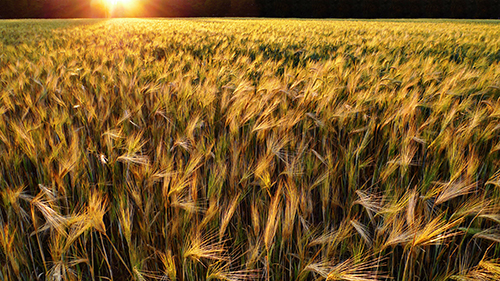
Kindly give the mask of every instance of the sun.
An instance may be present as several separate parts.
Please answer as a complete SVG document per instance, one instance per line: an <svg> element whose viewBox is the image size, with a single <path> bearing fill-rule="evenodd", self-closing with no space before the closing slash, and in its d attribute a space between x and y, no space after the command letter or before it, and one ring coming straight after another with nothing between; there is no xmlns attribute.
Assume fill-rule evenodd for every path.
<svg viewBox="0 0 500 281"><path fill-rule="evenodd" d="M109 16L112 17L135 16L139 13L140 7L139 2L142 0L102 0Z"/></svg>
<svg viewBox="0 0 500 281"><path fill-rule="evenodd" d="M123 5L125 7L134 3L134 0L105 0L110 8L114 8L119 5Z"/></svg>

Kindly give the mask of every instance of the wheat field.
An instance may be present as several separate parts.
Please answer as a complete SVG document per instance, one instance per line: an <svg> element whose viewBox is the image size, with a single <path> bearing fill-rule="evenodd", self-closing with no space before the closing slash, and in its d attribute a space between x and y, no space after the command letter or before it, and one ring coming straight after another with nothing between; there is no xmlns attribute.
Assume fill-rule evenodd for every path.
<svg viewBox="0 0 500 281"><path fill-rule="evenodd" d="M0 280L336 280L359 281L392 280L500 280L500 25L498 21L391 21L244 19L112 19L108 20L0 20Z"/></svg>

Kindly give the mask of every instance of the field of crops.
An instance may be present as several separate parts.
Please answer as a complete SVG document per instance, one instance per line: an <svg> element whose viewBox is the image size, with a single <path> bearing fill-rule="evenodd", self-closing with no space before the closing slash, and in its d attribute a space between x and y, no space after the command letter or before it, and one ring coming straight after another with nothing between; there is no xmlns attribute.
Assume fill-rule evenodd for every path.
<svg viewBox="0 0 500 281"><path fill-rule="evenodd" d="M109 20L34 20L0 21L0 280L341 280L356 281L393 280L500 280L500 23L456 21L349 21L178 19L117 19Z"/></svg>

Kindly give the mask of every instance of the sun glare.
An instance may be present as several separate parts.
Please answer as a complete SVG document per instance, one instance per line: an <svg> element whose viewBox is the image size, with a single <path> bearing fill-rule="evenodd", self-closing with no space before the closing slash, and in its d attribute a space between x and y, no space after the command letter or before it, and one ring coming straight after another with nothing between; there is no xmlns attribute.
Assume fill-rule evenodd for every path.
<svg viewBox="0 0 500 281"><path fill-rule="evenodd" d="M124 6L132 4L133 0L107 0L108 4L111 6L115 6L119 4L124 5Z"/></svg>
<svg viewBox="0 0 500 281"><path fill-rule="evenodd" d="M116 8L116 7L121 5L122 6L125 8L129 5L131 5L134 0L105 0L105 1L107 5L110 9Z"/></svg>
<svg viewBox="0 0 500 281"><path fill-rule="evenodd" d="M133 16L137 14L139 9L138 5L140 0L103 0L108 11L109 16L114 17L119 16L117 17L124 16Z"/></svg>

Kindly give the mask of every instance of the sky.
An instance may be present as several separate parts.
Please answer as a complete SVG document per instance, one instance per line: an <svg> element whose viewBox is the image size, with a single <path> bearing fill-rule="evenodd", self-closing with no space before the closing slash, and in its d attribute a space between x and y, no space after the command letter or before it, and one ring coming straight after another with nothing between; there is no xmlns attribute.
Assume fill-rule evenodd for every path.
<svg viewBox="0 0 500 281"><path fill-rule="evenodd" d="M500 19L500 0L0 0L0 18L69 18L102 17L262 17L325 18L471 18Z"/></svg>

